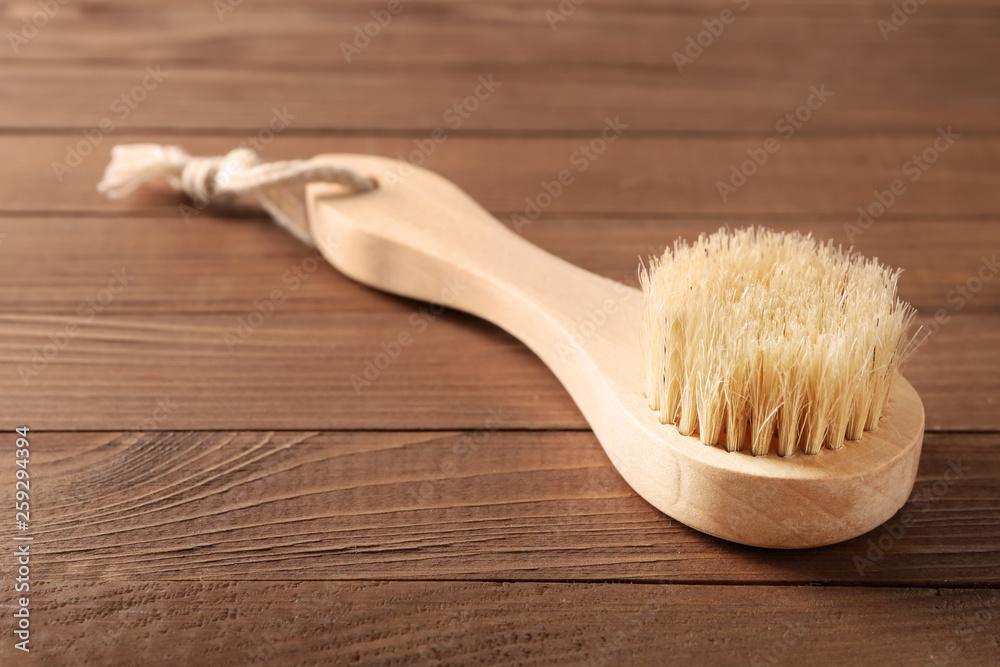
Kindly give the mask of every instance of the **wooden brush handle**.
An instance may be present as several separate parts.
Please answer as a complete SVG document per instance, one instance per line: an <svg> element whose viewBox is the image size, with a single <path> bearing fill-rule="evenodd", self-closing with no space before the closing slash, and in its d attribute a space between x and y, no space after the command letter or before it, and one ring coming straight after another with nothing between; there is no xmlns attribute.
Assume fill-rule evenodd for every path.
<svg viewBox="0 0 1000 667"><path fill-rule="evenodd" d="M642 299L640 291L580 269L528 243L493 218L452 183L432 173L393 160L372 156L336 155L328 159L377 179L379 188L362 194L346 194L338 186L310 184L307 196L312 237L331 264L359 282L397 294L461 309L495 323L523 341L544 361L571 394L618 471L640 496L676 519L702 531L745 544L783 548L817 546L841 541L871 530L890 518L907 499L915 478L923 431L923 408L915 391L902 377L897 378L880 429L839 450L783 458L725 451L679 434L674 426L660 424L643 396L640 330Z"/></svg>
<svg viewBox="0 0 1000 667"><path fill-rule="evenodd" d="M395 180L399 162L368 156L338 156L334 159L376 177L381 187L371 192L341 196L342 189L318 184L309 186L310 214L313 235L326 258L342 272L360 282L388 292L459 309L491 321L525 342L548 363L548 353L556 351L557 343L577 336L576 327L608 298L628 301L636 308L641 300L638 290L585 271L529 243L502 224L450 182L426 170L418 170L399 184ZM638 315L638 307L628 315Z"/></svg>

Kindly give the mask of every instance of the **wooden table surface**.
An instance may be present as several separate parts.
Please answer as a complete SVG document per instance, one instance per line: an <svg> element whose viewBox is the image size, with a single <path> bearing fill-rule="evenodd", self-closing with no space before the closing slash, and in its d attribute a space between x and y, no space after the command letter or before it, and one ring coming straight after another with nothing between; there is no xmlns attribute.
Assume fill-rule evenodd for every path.
<svg viewBox="0 0 1000 667"><path fill-rule="evenodd" d="M1000 7L986 0L903 2L856 0L792 3L769 0L322 1L226 0L24 2L5 4L0 83L0 503L14 515L16 426L30 426L31 529L20 533L7 515L0 540L0 664L93 665L394 664L997 664L1000 660L1000 496L1000 150ZM764 224L834 239L904 270L899 287L932 333L904 370L925 403L927 434L913 499L893 521L851 542L807 551L769 551L727 543L689 529L650 507L619 478L566 392L544 366L511 336L475 318L376 292L344 278L260 214L190 209L164 185L112 202L95 192L112 144L177 143L196 155L222 154L244 141L270 161L340 151L411 157L451 179L510 225L521 214L525 238L588 269L635 285L638 258L721 225ZM15 649L14 620L17 536L30 535L30 654ZM556 197L541 196L564 169L574 178ZM615 118L624 130L606 146L595 141ZM391 347L404 331L413 343Z"/></svg>

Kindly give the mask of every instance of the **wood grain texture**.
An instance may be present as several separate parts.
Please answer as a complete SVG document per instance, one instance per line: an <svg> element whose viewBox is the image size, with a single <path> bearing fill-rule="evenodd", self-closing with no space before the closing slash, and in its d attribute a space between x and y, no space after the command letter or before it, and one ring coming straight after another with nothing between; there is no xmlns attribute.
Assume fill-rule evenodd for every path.
<svg viewBox="0 0 1000 667"><path fill-rule="evenodd" d="M347 62L340 44L354 41L356 28L372 20L370 3L355 2L287 11L242 4L220 20L211 2L158 12L129 5L65 8L29 42L0 60L0 94L17 94L19 103L0 108L0 124L9 128L89 128L110 113L123 128L258 128L275 104L291 109L298 129L429 129L443 125L444 111L475 91L478 75L492 75L502 87L462 123L462 130L585 131L602 124L606 114L622 114L636 131L772 131L776 121L805 102L812 86L824 86L834 97L799 130L804 133L838 130L921 131L948 123L970 131L1000 130L990 90L1000 87L1000 74L988 64L1000 58L996 34L1000 21L996 8L924 7L887 41L876 23L892 15L891 2L834 11L821 6L752 6L743 13L728 3L736 18L696 59L679 69L673 59L721 10L694 4L587 3L553 30L545 14L559 3L450 3L410 4ZM120 120L109 105L142 82L146 65L159 66L168 78ZM106 25L110 14L117 24L109 39L93 40L95 25ZM21 29L16 15L8 18L9 31ZM50 104L55 97L71 103Z"/></svg>
<svg viewBox="0 0 1000 667"><path fill-rule="evenodd" d="M506 407L512 428L586 428L586 424L555 379L522 345L491 325L458 313L440 313L421 303L395 298L357 285L316 259L303 246L265 220L220 219L207 216L189 224L174 218L95 219L18 217L1 219L0 296L12 311L0 316L0 387L6 403L0 422L7 429L25 420L38 429L137 429L167 397L178 406L156 424L156 428L478 428L490 408ZM986 253L1000 245L996 224L986 221L959 222L882 221L855 240L860 250L904 269L900 293L921 308L921 318L934 334L912 359L905 373L925 399L928 429L988 430L998 426L997 283L989 281L956 310L955 287L974 279ZM696 220L545 219L523 229L526 238L587 269L634 284L637 259L675 237L713 230L726 219ZM821 238L841 238L843 222L780 222L777 228L811 231ZM405 331L413 340L386 369L369 369L399 337ZM115 295L107 289L120 269L134 278ZM246 319L273 306L275 312L254 329ZM364 377L367 369L372 384L354 386L350 376ZM938 328L931 320L940 308L948 320ZM50 252L32 252L44 241Z"/></svg>
<svg viewBox="0 0 1000 667"><path fill-rule="evenodd" d="M271 0L242 3L228 13L198 0L185 0L164 5L156 0L111 0L100 5L75 4L63 7L37 38L16 52L12 49L0 52L0 58L19 60L248 62L260 67L301 67L346 63L338 43L353 39L355 26L370 22L373 5L366 0L300 0L293 3ZM355 62L396 64L400 62L445 63L487 62L512 63L561 62L578 65L594 65L594 40L601 43L601 63L671 66L670 55L677 45L652 37L670 34L681 26L697 32L705 28L699 22L735 5L731 0L641 1L591 0L553 30L545 13L553 4L544 1L486 0L470 3L459 0L429 1L408 5L395 22L371 44ZM808 29L807 19L827 29L857 26L859 37L869 37L876 18L891 14L893 0L858 0L788 4L777 0L753 0L753 10L740 16L741 23L784 20ZM997 20L995 3L990 0L944 0L925 7L911 19L908 29L934 35L948 28L976 33L976 23ZM0 21L5 33L22 29L21 17L30 14L31 5L13 6ZM796 53L802 61L815 54L799 49ZM755 31L749 29L740 41L754 38ZM106 29L112 16L116 30ZM783 39L794 44L794 36L786 34ZM719 40L712 48L728 48ZM99 31L101 40L88 36ZM680 37L682 47L688 32Z"/></svg>
<svg viewBox="0 0 1000 667"><path fill-rule="evenodd" d="M997 652L997 591L810 587L792 588L607 584L434 583L414 582L133 582L125 580L92 581L47 581L38 605L40 657L46 664L161 665L208 662L219 666L257 664L561 664L570 665L753 664L856 664L876 660L883 664L914 664L947 659L953 664L989 664ZM10 657L9 641L0 646L0 657Z"/></svg>
<svg viewBox="0 0 1000 667"><path fill-rule="evenodd" d="M310 433L306 432L32 433L34 562L49 580L213 580L224 581L369 579L615 581L790 584L825 583L938 586L996 586L1000 581L1000 443L997 434L928 433L912 500L882 528L839 545L803 551L764 550L721 541L683 526L648 505L623 482L590 432L496 432L485 414L477 432ZM13 457L0 461L0 474L12 476ZM9 487L0 493L0 501L12 500Z"/></svg>
<svg viewBox="0 0 1000 667"><path fill-rule="evenodd" d="M1000 643L994 590L1000 585L999 294L992 278L968 300L954 295L998 249L1000 145L996 107L999 14L994 0L933 0L885 43L876 26L897 0L757 1L681 75L670 56L731 0L589 0L553 32L545 19L556 0L430 0L413 3L350 64L337 47L384 2L365 0L244 1L220 21L210 0L67 2L24 48L0 53L0 280L0 427L30 424L36 432L38 537L32 611L38 662L48 664L665 664L992 664ZM631 281L637 257L679 235L759 222L848 242L844 228L901 174L903 164L933 143L937 126L952 126L962 137L854 244L905 270L901 290L929 318L940 308L949 320L912 359L906 372L927 405L929 429L909 516L843 545L786 555L727 544L671 522L628 491L557 381L520 344L491 326L452 312L435 319L361 395L347 381L405 329L421 305L360 288L324 266L291 291L269 319L230 355L223 337L309 255L258 216L200 213L185 225L175 195L160 187L111 203L94 192L112 145L121 142L175 143L202 155L220 154L251 138L270 161L336 151L405 156L490 72L503 85L426 160L509 224L614 113L631 126L523 231L536 244L602 275ZM716 185L821 83L835 95L736 193L723 202ZM99 296L120 264L137 276L25 386L16 370ZM111 106L157 65L171 74L124 118ZM0 24L5 36L40 6L31 0L6 5ZM273 142L258 143L277 106L295 117ZM11 592L11 540L0 540L0 586ZM0 597L0 635L11 637L10 595ZM86 153L67 175L53 170L77 149ZM0 664L19 662L8 640L0 642ZM10 480L12 457L1 456L0 477ZM12 488L0 484L0 504L10 507ZM491 431L491 411L504 417L500 431ZM106 117L114 131L93 134Z"/></svg>
<svg viewBox="0 0 1000 667"><path fill-rule="evenodd" d="M386 312L401 302L361 287L327 267L308 273L314 253L264 217L228 218L207 212L188 224L179 216L110 218L94 217L11 215L0 219L0 298L10 312L43 315L74 314L79 303L110 280L112 269L125 267L143 276L114 297L114 314L199 313L244 314L254 300L267 297L273 289L298 286L281 305L281 310L353 313ZM999 220L959 220L885 219L857 236L853 231L854 220L798 219L770 216L753 221L780 231L797 231L853 247L860 253L903 270L898 294L929 318L939 308L954 309L958 285L966 284L1000 249ZM726 225L751 224L725 217L641 218L600 215L593 217L543 217L520 229L525 239L573 264L628 285L638 286L637 269L641 258L658 255L678 238L692 239ZM984 314L1000 312L1000 281L989 280L977 293L970 293L960 312ZM44 243L51 252L38 254L32 251Z"/></svg>
<svg viewBox="0 0 1000 667"><path fill-rule="evenodd" d="M165 429L322 429L479 428L489 409L501 406L510 413L508 428L586 428L586 423L559 383L525 346L492 325L459 313L436 314L425 304L403 300L387 303L385 313L285 312L280 304L258 329L246 324L268 308L266 294L258 307L251 303L243 314L198 314L114 315L113 304L89 321L72 315L0 315L0 395L5 396L0 428L12 428L24 421L39 429L137 429L161 401L169 398L177 407L156 426ZM1000 315L955 314L909 361L904 373L925 401L928 430L993 430L998 428ZM410 344L395 346L404 332L410 335ZM101 293L102 285L80 301Z"/></svg>
<svg viewBox="0 0 1000 667"><path fill-rule="evenodd" d="M426 159L427 166L457 184L487 209L505 215L524 212L563 170L569 170L574 180L543 212L552 214L597 213L620 216L645 215L734 215L744 222L755 222L760 215L839 216L841 221L858 220L858 207L867 207L898 178L907 188L884 217L920 217L948 221L960 217L997 217L1000 213L1000 137L969 135L962 137L914 182L901 170L913 156L932 146L938 132L931 126L918 136L798 136L787 142L736 193L723 200L715 183L731 177L731 167L748 159L746 151L762 147L766 134L731 137L629 137L628 130L590 163L578 151L600 135L600 122L589 133L576 137L501 138L451 136ZM192 155L222 155L235 147L251 133L244 131L207 137L188 134L109 134L69 173L54 171L53 162L65 163L67 151L86 139L78 132L0 136L0 151L9 158L0 164L0 210L15 212L93 212L135 215L150 212L181 217L177 194L152 187L126 199L109 201L95 191L114 143L162 143L183 145ZM281 135L262 148L264 160L294 159L329 152L406 156L418 150L416 140L430 140L428 132L406 136L356 135ZM269 107L259 111L259 125L266 125L270 115Z"/></svg>

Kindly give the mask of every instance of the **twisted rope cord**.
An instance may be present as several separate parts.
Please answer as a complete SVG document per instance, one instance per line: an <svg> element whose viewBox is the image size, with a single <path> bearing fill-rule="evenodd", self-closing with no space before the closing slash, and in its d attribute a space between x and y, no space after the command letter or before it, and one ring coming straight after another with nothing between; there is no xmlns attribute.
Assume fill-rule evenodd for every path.
<svg viewBox="0 0 1000 667"><path fill-rule="evenodd" d="M371 179L349 168L319 159L285 161L264 163L252 149L238 148L220 157L193 157L179 147L153 144L133 144L113 146L110 161L97 190L111 199L124 197L146 182L163 179L199 203L228 204L239 194L252 194L280 225L308 245L314 245L309 229L305 197L305 184L319 181L341 184L358 193L374 189L375 184Z"/></svg>

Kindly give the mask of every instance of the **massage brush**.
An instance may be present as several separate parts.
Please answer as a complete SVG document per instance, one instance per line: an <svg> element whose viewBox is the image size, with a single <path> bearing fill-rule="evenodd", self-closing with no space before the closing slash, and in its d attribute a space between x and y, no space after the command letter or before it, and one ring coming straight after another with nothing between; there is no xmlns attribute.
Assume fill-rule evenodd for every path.
<svg viewBox="0 0 1000 667"><path fill-rule="evenodd" d="M924 430L923 406L913 387L899 374L913 309L895 296L898 272L812 237L751 228L705 235L690 243L679 242L639 269L640 290L588 272L534 246L495 219L449 180L407 163L375 156L325 155L310 160L263 164L245 148L221 158L193 158L176 147L117 146L100 191L121 197L144 181L164 177L199 201L227 201L253 194L290 232L316 247L332 266L360 283L405 297L447 305L488 320L521 340L552 370L578 406L616 469L634 490L656 508L692 528L738 543L775 548L815 547L854 538L886 522L908 500L915 478Z"/></svg>

